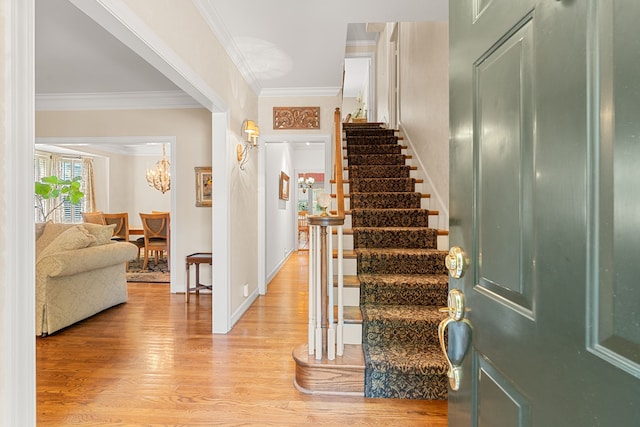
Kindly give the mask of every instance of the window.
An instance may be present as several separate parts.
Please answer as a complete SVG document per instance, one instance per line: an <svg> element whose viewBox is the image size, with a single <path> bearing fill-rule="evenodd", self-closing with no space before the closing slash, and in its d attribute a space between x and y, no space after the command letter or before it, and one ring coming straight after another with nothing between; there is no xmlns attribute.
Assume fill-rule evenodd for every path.
<svg viewBox="0 0 640 427"><path fill-rule="evenodd" d="M83 176L83 160L79 158L75 157L56 156L48 153L36 153L35 157L34 172L34 180L38 180L46 176L56 175L61 179L72 179L78 176ZM85 200L84 197L78 205L73 205L67 201L64 202L62 207L59 208L55 218L56 222L71 223L83 222L81 213L85 211ZM49 202L46 208L51 209L59 204L59 200ZM36 208L35 215L36 222L44 220ZM85 182L82 182L81 190L84 191Z"/></svg>

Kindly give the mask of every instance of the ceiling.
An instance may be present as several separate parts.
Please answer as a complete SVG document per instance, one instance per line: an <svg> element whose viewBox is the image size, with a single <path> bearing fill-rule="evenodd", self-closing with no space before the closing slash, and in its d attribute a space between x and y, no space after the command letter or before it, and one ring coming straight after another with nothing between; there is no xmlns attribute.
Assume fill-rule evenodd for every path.
<svg viewBox="0 0 640 427"><path fill-rule="evenodd" d="M447 20L448 0L324 0L320 2L302 2L298 0L192 0L247 80L259 95L277 94L280 90L292 93L335 91L341 87L348 23ZM179 90L175 85L97 24L67 0L36 0L35 57L37 94L62 94L167 91ZM351 39L362 37L372 39L361 28L355 27L348 33Z"/></svg>
<svg viewBox="0 0 640 427"><path fill-rule="evenodd" d="M342 85L346 45L371 45L375 42L377 34L365 31L365 23L420 21L442 21L448 19L448 0L324 0L320 2L302 2L298 0L192 0L214 33L251 87L259 96L337 95ZM65 100L81 98L109 99L104 108L113 107L113 99L157 93L178 93L189 99L192 107L199 105L162 74L72 4L83 0L35 0L35 71L36 109L65 109ZM345 95L358 94L363 78L355 73L345 76ZM157 99L153 98L155 108L159 107Z"/></svg>

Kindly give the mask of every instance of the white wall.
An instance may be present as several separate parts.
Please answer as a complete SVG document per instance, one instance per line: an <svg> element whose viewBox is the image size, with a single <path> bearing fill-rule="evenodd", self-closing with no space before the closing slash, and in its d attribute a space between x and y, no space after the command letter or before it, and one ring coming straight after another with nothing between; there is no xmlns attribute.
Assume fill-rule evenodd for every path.
<svg viewBox="0 0 640 427"><path fill-rule="evenodd" d="M292 148L291 143L269 143L264 147L266 151L265 192L266 224L266 265L267 283L275 274L286 259L295 248L294 243L294 233L293 220L297 210L295 202L295 171L293 163ZM280 172L285 172L290 178L290 197L288 201L279 199Z"/></svg>

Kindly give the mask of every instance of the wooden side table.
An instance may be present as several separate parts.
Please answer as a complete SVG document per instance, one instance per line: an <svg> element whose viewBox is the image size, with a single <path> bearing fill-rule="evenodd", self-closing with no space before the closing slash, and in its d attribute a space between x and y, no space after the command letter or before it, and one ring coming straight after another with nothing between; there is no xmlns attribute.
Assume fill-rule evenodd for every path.
<svg viewBox="0 0 640 427"><path fill-rule="evenodd" d="M199 290L204 289L212 290L212 285L205 285L200 283L200 264L205 263L212 265L212 252L201 252L195 253L186 256L186 268L187 276L185 297L188 304L189 302L191 291L195 291L196 295L199 295ZM195 287L190 287L190 267L193 263L195 266Z"/></svg>

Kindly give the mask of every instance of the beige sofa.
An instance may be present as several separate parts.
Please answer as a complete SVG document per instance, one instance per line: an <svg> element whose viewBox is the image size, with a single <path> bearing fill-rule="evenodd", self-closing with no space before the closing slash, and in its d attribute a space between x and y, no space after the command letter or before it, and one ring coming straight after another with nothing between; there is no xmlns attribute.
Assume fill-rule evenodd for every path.
<svg viewBox="0 0 640 427"><path fill-rule="evenodd" d="M130 243L112 241L113 225L106 226L95 224L58 224L50 222L36 225L36 336L45 336L108 308L127 301L126 262L135 259L139 248Z"/></svg>

